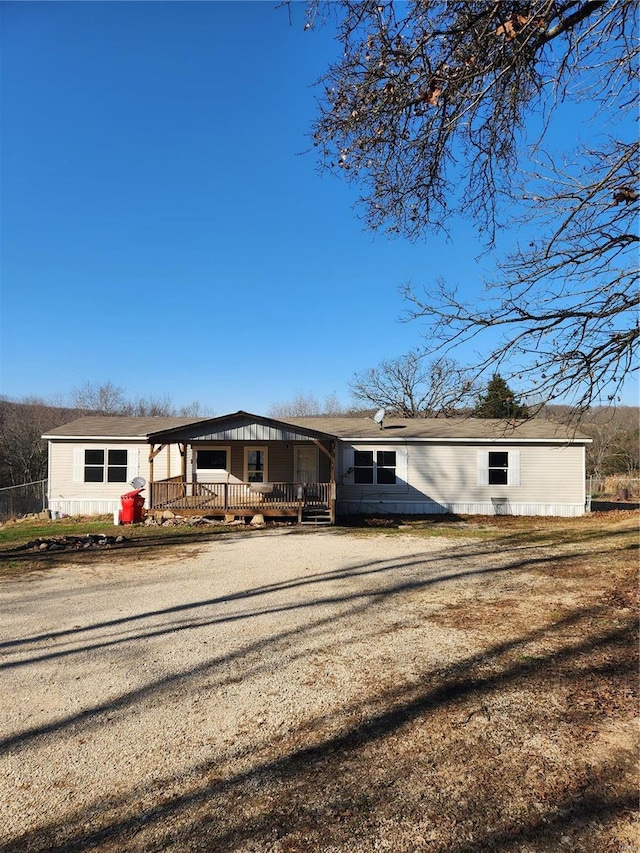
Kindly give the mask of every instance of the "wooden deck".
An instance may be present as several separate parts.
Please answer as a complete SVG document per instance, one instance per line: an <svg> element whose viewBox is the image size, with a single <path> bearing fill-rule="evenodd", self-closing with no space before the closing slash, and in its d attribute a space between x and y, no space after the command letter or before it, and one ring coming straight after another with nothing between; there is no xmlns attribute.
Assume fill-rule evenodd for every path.
<svg viewBox="0 0 640 853"><path fill-rule="evenodd" d="M325 509L333 521L333 507L335 503L335 484L327 483L302 484L284 483L209 483L187 482L174 478L149 484L150 494L150 512L169 510L178 515L220 516L225 515L245 516L259 514L267 516L300 517L312 511L317 512Z"/></svg>

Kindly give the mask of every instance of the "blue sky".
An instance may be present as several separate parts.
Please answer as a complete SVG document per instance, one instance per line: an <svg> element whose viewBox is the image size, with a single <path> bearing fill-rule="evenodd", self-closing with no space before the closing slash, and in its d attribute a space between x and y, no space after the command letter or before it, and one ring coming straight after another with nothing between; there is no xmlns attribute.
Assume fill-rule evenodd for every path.
<svg viewBox="0 0 640 853"><path fill-rule="evenodd" d="M302 4L293 3L293 20L273 2L2 2L2 218L0 395L15 399L35 395L62 400L85 382L121 385L128 397L170 397L178 407L196 400L217 414L243 409L259 413L299 392L349 401L348 384L352 376L421 342L419 325L399 322L404 305L397 289L409 280L417 285L443 274L473 294L486 272L474 261L480 250L471 228L459 223L451 243L432 237L417 245L366 232L353 210L357 190L319 172L308 134L316 109L314 84L339 49L330 30L304 32Z"/></svg>

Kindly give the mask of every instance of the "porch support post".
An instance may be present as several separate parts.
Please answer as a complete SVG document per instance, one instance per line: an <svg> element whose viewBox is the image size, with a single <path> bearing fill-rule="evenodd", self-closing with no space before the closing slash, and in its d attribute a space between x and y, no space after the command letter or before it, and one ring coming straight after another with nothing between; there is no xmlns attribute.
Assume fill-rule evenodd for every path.
<svg viewBox="0 0 640 853"><path fill-rule="evenodd" d="M154 478L154 459L156 454L154 449L154 445L152 444L150 449L149 460L149 505L150 509L154 509L154 492L153 488Z"/></svg>
<svg viewBox="0 0 640 853"><path fill-rule="evenodd" d="M331 451L330 460L330 521L331 525L335 525L336 515L336 444L334 440L330 444Z"/></svg>
<svg viewBox="0 0 640 853"><path fill-rule="evenodd" d="M186 475L187 453L187 443L178 443L178 446L181 458L181 475L182 479L186 484Z"/></svg>
<svg viewBox="0 0 640 853"><path fill-rule="evenodd" d="M154 508L154 459L167 445L161 444L156 448L155 444L151 444L149 456L149 502L150 508Z"/></svg>
<svg viewBox="0 0 640 853"><path fill-rule="evenodd" d="M330 519L332 526L335 522L336 487L335 484L336 471L335 458L335 441L330 441L330 449L325 448L323 444L318 439L312 439L313 443L317 445L320 450L330 459L330 494L329 499Z"/></svg>

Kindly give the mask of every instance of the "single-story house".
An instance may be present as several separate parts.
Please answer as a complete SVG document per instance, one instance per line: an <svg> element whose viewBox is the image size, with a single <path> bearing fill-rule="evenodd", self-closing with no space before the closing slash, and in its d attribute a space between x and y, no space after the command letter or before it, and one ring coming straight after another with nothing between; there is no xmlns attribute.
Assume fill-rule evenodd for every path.
<svg viewBox="0 0 640 853"><path fill-rule="evenodd" d="M171 510L177 514L236 517L256 514L297 517L299 521L334 522L337 516L360 514L492 514L578 516L585 512L585 448L591 439L568 427L542 419L513 422L468 418L409 419L353 417L298 417L282 420L241 412L210 418L129 417L84 417L46 433L49 450L49 509L70 515L111 513L119 508L121 495L130 490L133 478L145 478L144 498L147 511Z"/></svg>

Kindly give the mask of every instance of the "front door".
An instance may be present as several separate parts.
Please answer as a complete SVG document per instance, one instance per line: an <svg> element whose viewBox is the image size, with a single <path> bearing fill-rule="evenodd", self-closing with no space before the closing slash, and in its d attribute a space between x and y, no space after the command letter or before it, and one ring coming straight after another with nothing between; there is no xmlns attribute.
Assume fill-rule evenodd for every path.
<svg viewBox="0 0 640 853"><path fill-rule="evenodd" d="M318 482L318 448L314 445L296 445L294 448L294 483L314 483Z"/></svg>

